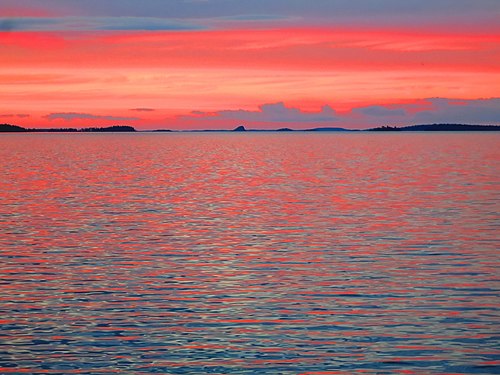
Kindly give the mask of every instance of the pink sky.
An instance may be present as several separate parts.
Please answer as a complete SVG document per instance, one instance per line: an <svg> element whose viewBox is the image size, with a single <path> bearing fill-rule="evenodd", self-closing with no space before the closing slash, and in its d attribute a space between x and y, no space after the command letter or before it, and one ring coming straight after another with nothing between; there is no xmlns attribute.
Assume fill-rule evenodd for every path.
<svg viewBox="0 0 500 375"><path fill-rule="evenodd" d="M231 128L242 123L251 128L303 128L331 126L362 128L387 124L398 125L427 122L495 123L499 120L500 56L500 30L485 16L476 15L465 28L446 26L453 21L443 17L422 26L417 22L404 22L400 11L391 23L353 17L347 21L335 17L333 12L301 17L285 14L270 13L269 17L241 14L227 18L214 16L206 9L207 17L157 17L129 14L136 8L123 10L117 5L109 9L71 8L71 1L66 9L52 8L50 0L45 8L25 0L21 7L9 6L0 9L0 81L0 121L31 127L80 127L101 125L128 124L140 129ZM179 13L195 10L179 3Z"/></svg>

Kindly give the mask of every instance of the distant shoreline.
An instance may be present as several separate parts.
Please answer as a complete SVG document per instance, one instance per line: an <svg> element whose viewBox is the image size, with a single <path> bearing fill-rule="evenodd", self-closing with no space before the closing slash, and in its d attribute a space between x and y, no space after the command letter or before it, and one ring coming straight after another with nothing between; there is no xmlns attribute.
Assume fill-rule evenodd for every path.
<svg viewBox="0 0 500 375"><path fill-rule="evenodd" d="M18 133L35 132L74 132L136 132L135 128L128 126L122 126L122 125L106 127L93 127L77 129L75 128L50 128L46 129L36 128L25 128L17 125L7 124L0 124L0 132Z"/></svg>
<svg viewBox="0 0 500 375"><path fill-rule="evenodd" d="M77 129L78 128L50 128L46 129L38 128L25 128L17 125L7 124L0 124L0 133L38 133L42 132L59 133L118 132L182 132L194 132L198 133L205 132L401 132L416 131L420 132L439 131L500 131L500 125L484 125L462 124L451 124L446 123L442 124L427 124L413 125L400 127L384 126L366 129L349 129L337 127L324 127L305 129L280 128L276 129L247 129L242 125L230 130L221 129L193 130L172 130L168 129L146 130L137 130L131 126L118 125L107 127L93 127Z"/></svg>

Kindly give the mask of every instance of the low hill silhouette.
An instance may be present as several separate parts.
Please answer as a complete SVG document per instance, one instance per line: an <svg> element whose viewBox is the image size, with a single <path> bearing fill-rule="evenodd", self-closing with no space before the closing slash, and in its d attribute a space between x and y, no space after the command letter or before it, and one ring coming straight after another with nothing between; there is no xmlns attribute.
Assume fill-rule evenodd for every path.
<svg viewBox="0 0 500 375"><path fill-rule="evenodd" d="M321 127L319 128L314 128L304 130L306 131L315 131L320 132L329 131L327 132L336 131L352 131L352 129L348 129L337 127Z"/></svg>
<svg viewBox="0 0 500 375"><path fill-rule="evenodd" d="M398 127L384 126L376 128L368 129L368 131L500 131L500 126L496 125L482 125L460 124L449 124L445 123L443 124L427 124L406 126L402 127Z"/></svg>
<svg viewBox="0 0 500 375"><path fill-rule="evenodd" d="M84 128L79 131L83 132L133 132L137 131L131 126L112 126L108 127L98 127Z"/></svg>
<svg viewBox="0 0 500 375"><path fill-rule="evenodd" d="M24 132L28 131L28 130L22 127L16 125L6 124L0 124L0 132Z"/></svg>

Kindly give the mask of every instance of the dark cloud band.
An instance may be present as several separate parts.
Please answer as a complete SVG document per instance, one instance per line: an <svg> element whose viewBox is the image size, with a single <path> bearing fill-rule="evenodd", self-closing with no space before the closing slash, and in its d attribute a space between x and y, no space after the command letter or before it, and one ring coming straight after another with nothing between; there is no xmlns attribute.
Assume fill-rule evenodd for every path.
<svg viewBox="0 0 500 375"><path fill-rule="evenodd" d="M67 113L51 113L43 117L49 120L54 120L61 119L69 121L79 119L99 120L116 121L136 121L141 119L137 117L131 117L109 116L96 115L85 113L65 112Z"/></svg>

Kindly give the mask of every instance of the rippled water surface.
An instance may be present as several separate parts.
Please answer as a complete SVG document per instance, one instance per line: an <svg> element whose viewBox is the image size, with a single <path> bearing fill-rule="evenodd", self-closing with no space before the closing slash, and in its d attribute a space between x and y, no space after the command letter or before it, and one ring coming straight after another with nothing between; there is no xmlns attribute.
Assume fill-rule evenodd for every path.
<svg viewBox="0 0 500 375"><path fill-rule="evenodd" d="M4 134L0 135L0 374L361 374L500 374L499 289L500 134L447 133L363 134L267 133L141 134Z"/></svg>

